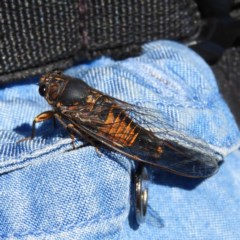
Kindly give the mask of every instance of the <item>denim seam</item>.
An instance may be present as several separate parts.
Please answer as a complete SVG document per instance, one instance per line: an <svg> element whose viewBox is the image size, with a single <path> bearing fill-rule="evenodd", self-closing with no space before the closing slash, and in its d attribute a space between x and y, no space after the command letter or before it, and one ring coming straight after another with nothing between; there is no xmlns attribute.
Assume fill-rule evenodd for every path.
<svg viewBox="0 0 240 240"><path fill-rule="evenodd" d="M64 142L69 139L65 139L63 140L59 140L59 141L55 143L50 145L51 146L45 146L36 150L29 152L25 155L22 155L20 159L21 159L20 161L15 159L9 160L6 161L6 164L2 163L0 163L1 168L2 167L6 167L17 164L18 163L25 162L31 159L38 158L36 157L41 157L41 156L50 154L51 153L45 151L56 151L59 148L64 147L64 145L68 145L70 143L62 143L60 142ZM43 149L44 151L42 154Z"/></svg>
<svg viewBox="0 0 240 240"><path fill-rule="evenodd" d="M10 235L8 234L4 234L0 235L1 238L21 237L30 236L30 235L35 236L39 236L43 234L47 234L52 235L60 233L67 231L73 230L73 229L78 227L85 228L97 223L100 221L109 221L110 219L114 219L123 215L125 211L126 218L127 217L128 211L128 207L127 207L119 209L117 212L116 212L107 216L101 217L97 217L91 220L84 223L80 223L80 224L75 223L66 227L58 229L54 228L56 229L49 230L47 229L43 229L36 231L30 231L23 233L17 233L17 232Z"/></svg>
<svg viewBox="0 0 240 240"><path fill-rule="evenodd" d="M21 156L20 160L12 159L11 162L9 160L0 164L0 175L11 171L27 167L28 166L36 164L40 161L43 162L44 160L40 158L44 156L49 156L56 155L56 157L60 150L60 152L65 152L65 150L69 148L71 142L70 138L66 138L59 140L55 143L50 145L51 146L44 147L31 152L23 156ZM117 162L128 173L129 173L126 167L121 164L122 163ZM76 142L75 141L75 146L77 146ZM76 150L78 149L74 150L72 151L78 151ZM37 159L36 161L34 160Z"/></svg>

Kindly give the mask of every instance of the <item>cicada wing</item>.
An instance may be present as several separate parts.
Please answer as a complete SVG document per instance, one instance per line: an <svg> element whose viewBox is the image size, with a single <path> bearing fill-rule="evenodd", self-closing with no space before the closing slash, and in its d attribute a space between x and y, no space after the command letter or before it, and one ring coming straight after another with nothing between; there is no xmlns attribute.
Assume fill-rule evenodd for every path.
<svg viewBox="0 0 240 240"><path fill-rule="evenodd" d="M77 113L82 109L68 110L70 111L65 110L62 117L66 118L74 127L76 132L83 132L87 135L96 140L136 161L163 169L181 175L189 177L208 177L216 173L219 167L220 156L208 150L207 144L201 143L193 143L191 147L182 145L181 143L176 140L170 140L160 136L168 135L174 129L162 119L161 115L150 109L147 109L129 104L119 100L107 96L110 102L115 104L117 109L121 109L142 129L142 133L138 137L135 144L127 146L117 140L122 136L113 130L116 124L121 124L121 122L106 123L101 117L103 112L109 112L109 106L103 103L101 107L96 108L92 108L90 120L79 118ZM146 148L139 144L141 141L145 141L149 138L149 142L154 141L154 145L162 148L161 154L154 154L154 148ZM107 134L103 131L104 127L107 127L112 130Z"/></svg>
<svg viewBox="0 0 240 240"><path fill-rule="evenodd" d="M223 160L222 156L209 147L207 143L202 141L198 139L190 138L182 133L175 131L173 126L169 124L162 113L157 110L143 107L139 107L119 100L117 100L120 106L125 107L127 115L128 114L139 124L144 128L151 132L157 137L159 141L163 142L163 148L164 150L161 156L161 158L156 160L159 164L159 165L167 167L169 171L174 171L181 175L185 175L195 177L206 177L210 176L214 174L218 171L220 165ZM151 153L150 155L148 159L151 159ZM182 124L178 123L179 127Z"/></svg>
<svg viewBox="0 0 240 240"><path fill-rule="evenodd" d="M221 156L211 151L205 151L206 146L202 145L197 147L191 148L181 145L176 142L165 142L166 147L159 161L159 164L168 166L169 169L174 171L181 175L192 177L209 177L213 175L217 172L219 168L219 164L222 160Z"/></svg>

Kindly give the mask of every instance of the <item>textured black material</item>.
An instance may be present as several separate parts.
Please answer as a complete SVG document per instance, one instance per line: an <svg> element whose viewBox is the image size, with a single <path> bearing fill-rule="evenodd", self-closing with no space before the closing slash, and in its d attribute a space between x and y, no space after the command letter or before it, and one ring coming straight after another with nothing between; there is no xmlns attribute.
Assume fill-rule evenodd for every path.
<svg viewBox="0 0 240 240"><path fill-rule="evenodd" d="M237 0L196 0L203 19L202 24L201 31L197 37L186 43L201 56L210 64L215 64L221 57L225 50L232 47L240 44L236 43L240 40L240 5L238 5Z"/></svg>
<svg viewBox="0 0 240 240"><path fill-rule="evenodd" d="M194 0L188 0L115 0L44 0L40 1L26 0L2 0L0 4L0 84L24 78L50 70L54 68L65 68L80 60L92 59L102 55L108 55L114 58L123 58L135 55L140 53L142 44L149 41L166 38L182 40L190 37L197 31L200 24L200 17Z"/></svg>
<svg viewBox="0 0 240 240"><path fill-rule="evenodd" d="M240 126L240 47L236 48L236 47L226 50L222 57L218 63L212 67L217 78L220 90L231 109L237 121L239 126Z"/></svg>
<svg viewBox="0 0 240 240"><path fill-rule="evenodd" d="M220 58L226 49L236 45L240 45L240 44L236 43L240 40L240 20L230 17L219 18L215 18L205 19L200 36L198 38L198 42L190 47L206 60L209 64L213 64L217 62ZM193 41L196 42L196 40Z"/></svg>
<svg viewBox="0 0 240 240"><path fill-rule="evenodd" d="M196 0L197 3L199 7L200 12L202 13L202 17L204 18L213 17L224 17L228 16L232 8L233 3L234 5L234 0Z"/></svg>
<svg viewBox="0 0 240 240"><path fill-rule="evenodd" d="M120 58L138 53L140 52L140 48L143 43L159 39L176 39L181 40L189 38L197 32L200 25L200 15L197 9L197 6L194 1L184 0L146 0L142 1L136 0L101 0L92 0L88 2L87 13L83 19L86 28L88 33L88 47L90 56L95 57L102 54L110 55L116 58Z"/></svg>
<svg viewBox="0 0 240 240"><path fill-rule="evenodd" d="M62 61L68 58L74 54L81 48L81 39L80 34L77 28L79 24L78 1L71 1L45 0L41 1L21 0L2 0L0 4L0 37L1 41L0 48L0 75L0 81L11 81L12 79L26 77L26 76L38 73L40 71L36 71L36 67L42 67L48 64L52 64L58 67L57 62L61 60L61 65L64 65ZM11 73L10 77L5 75Z"/></svg>
<svg viewBox="0 0 240 240"><path fill-rule="evenodd" d="M200 10L204 25L201 30L201 34L187 45L191 45L191 42L194 43L191 47L193 49L205 59L209 64L213 64L212 68L216 76L221 93L227 102L240 127L240 0L196 0Z"/></svg>

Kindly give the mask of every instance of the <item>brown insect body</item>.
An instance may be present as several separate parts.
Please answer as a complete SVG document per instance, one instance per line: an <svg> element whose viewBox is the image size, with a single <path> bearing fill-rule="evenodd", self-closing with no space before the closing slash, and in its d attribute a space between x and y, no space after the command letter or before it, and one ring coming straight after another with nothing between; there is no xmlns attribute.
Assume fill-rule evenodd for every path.
<svg viewBox="0 0 240 240"><path fill-rule="evenodd" d="M140 122L144 123L149 127L157 128L151 123L151 119L147 116L143 114L144 110L132 105L111 97L89 86L82 80L63 75L57 71L42 76L39 83L39 92L48 102L53 107L53 111L44 112L36 117L33 124L33 131L32 138L34 134L35 123L54 117L70 132L71 136L84 137L88 141L96 140L113 149L137 161L174 172L174 173L190 177L207 177L217 172L219 159L210 154L205 154L200 151L192 150L180 145L176 142L163 140L150 130L142 126Z"/></svg>

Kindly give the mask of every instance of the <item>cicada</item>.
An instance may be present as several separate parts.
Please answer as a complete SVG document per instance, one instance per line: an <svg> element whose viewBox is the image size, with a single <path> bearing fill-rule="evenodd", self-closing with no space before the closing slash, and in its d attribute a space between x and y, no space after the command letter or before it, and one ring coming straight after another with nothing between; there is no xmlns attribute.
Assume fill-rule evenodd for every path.
<svg viewBox="0 0 240 240"><path fill-rule="evenodd" d="M76 137L83 138L88 142L92 144L99 143L132 159L141 163L166 170L182 176L191 177L208 177L214 174L218 170L221 159L214 154L211 154L205 151L199 151L183 145L177 141L166 139L164 136L168 129L162 121L155 116L151 110L142 107L136 106L112 97L98 90L91 87L81 79L74 78L63 74L59 71L54 71L41 76L39 83L39 92L52 107L52 111L47 111L36 116L33 122L32 139L35 135L35 127L36 123L44 121L53 118L60 122L66 128L73 140Z"/></svg>

